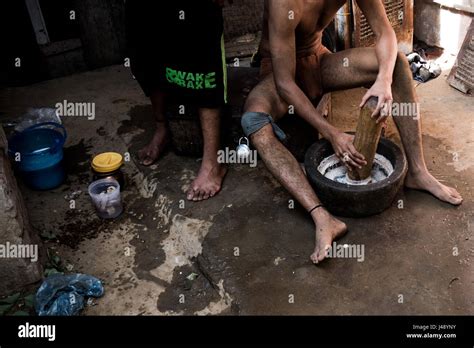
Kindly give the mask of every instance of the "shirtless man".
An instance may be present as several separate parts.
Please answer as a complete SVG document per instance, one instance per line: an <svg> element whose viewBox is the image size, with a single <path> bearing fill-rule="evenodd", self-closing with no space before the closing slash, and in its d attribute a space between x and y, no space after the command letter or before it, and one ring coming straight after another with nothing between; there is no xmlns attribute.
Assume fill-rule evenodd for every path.
<svg viewBox="0 0 474 348"><path fill-rule="evenodd" d="M321 43L323 30L329 25L340 7L344 5L347 0L266 0L264 33L260 49L262 55L261 80L248 97L242 119L242 126L263 159L270 171L310 214L316 226L314 251L310 259L316 264L325 258L332 242L346 232L346 225L328 213L321 204L297 161L279 140L285 136L275 123L288 112L289 105L295 106L296 113L329 140L337 156L350 167L357 167L366 163L363 157L353 146L353 136L347 135L328 123L314 106L323 93L365 86L371 86L360 103L361 108L371 96L378 97L379 103L374 115L378 122L384 122L392 110L392 102L417 103L411 72L405 56L398 52L396 36L387 17L381 0L356 0L376 36L376 48L355 48L332 54ZM426 166L423 154L420 119L416 117L394 117L407 157L409 167L405 187L427 191L439 199L454 205L462 204L462 197L455 189L442 184L430 174Z"/></svg>

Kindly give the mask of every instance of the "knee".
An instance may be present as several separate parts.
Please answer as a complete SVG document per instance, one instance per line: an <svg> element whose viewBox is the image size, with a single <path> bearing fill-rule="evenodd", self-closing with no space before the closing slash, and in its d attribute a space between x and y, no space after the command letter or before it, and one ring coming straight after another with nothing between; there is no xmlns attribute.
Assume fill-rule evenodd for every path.
<svg viewBox="0 0 474 348"><path fill-rule="evenodd" d="M244 132L245 136L249 138L254 142L266 142L274 137L273 130L271 126L272 120L270 115L264 113L258 112L246 112L242 117L241 121L241 125Z"/></svg>
<svg viewBox="0 0 474 348"><path fill-rule="evenodd" d="M403 52L398 52L397 55L395 70L396 73L411 73L410 66L408 60L406 56Z"/></svg>
<svg viewBox="0 0 474 348"><path fill-rule="evenodd" d="M253 112L267 114L271 114L272 110L271 105L266 98L261 97L254 89L247 98L243 107L244 113L251 113Z"/></svg>
<svg viewBox="0 0 474 348"><path fill-rule="evenodd" d="M400 89L405 89L412 85L413 75L407 57L402 52L398 52L397 59L394 71L393 82L393 87L395 90Z"/></svg>
<svg viewBox="0 0 474 348"><path fill-rule="evenodd" d="M259 112L245 112L241 119L241 125L245 135L249 137L263 128L267 125L271 123L271 118L268 114Z"/></svg>

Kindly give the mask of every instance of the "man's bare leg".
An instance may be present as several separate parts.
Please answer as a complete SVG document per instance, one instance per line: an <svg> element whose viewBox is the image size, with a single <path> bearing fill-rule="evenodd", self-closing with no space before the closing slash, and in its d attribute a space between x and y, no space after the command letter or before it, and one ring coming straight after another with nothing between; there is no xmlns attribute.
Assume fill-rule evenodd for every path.
<svg viewBox="0 0 474 348"><path fill-rule="evenodd" d="M227 171L224 165L218 163L218 152L220 148L220 109L211 109L201 108L199 111L204 143L203 160L198 175L191 185L187 193L187 200L198 201L206 200L216 195L221 189L223 180Z"/></svg>
<svg viewBox="0 0 474 348"><path fill-rule="evenodd" d="M156 123L156 130L151 141L142 149L138 153L139 160L142 165L148 166L154 163L164 151L170 140L169 131L167 127L164 110L165 108L165 96L163 92L156 90L151 94L150 98L152 105L152 110Z"/></svg>
<svg viewBox="0 0 474 348"><path fill-rule="evenodd" d="M320 202L298 162L294 157L276 137L271 126L267 125L249 137L264 161L268 169L298 202L308 211L317 206ZM322 206L311 213L312 218L316 226L315 239L315 248L313 253L310 257L314 263L320 263L327 255L328 249L336 238L340 237L346 232L347 228L345 224L333 217ZM287 112L287 107L277 94L271 75L261 82L249 95L245 108L245 112L261 112L271 115L276 121Z"/></svg>
<svg viewBox="0 0 474 348"><path fill-rule="evenodd" d="M454 205L462 204L462 197L455 189L442 184L428 172L423 153L421 129L421 114L417 117L410 117L402 116L394 117L394 121L400 133L408 162L409 169L405 183L406 187L427 191L439 199ZM371 85L376 79L378 71L378 63L374 48L356 48L324 56L321 64L323 84L325 91L333 91ZM414 103L418 102L413 84L411 71L404 55L400 53L397 59L392 86L394 101L400 103Z"/></svg>
<svg viewBox="0 0 474 348"><path fill-rule="evenodd" d="M424 190L429 192L439 199L455 205L460 205L463 200L459 192L455 189L442 184L430 174L427 168L423 153L420 117L394 117L395 122L399 130L408 159L409 169L405 184L409 188ZM396 64L393 87L394 101L401 102L416 103L418 100L414 90L411 72L405 57L400 56Z"/></svg>

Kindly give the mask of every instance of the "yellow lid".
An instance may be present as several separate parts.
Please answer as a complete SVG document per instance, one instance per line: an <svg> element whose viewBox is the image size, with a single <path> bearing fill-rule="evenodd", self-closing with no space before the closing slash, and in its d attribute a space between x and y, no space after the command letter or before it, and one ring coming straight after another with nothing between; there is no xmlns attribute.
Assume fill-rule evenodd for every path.
<svg viewBox="0 0 474 348"><path fill-rule="evenodd" d="M93 158L92 162L92 166L93 170L99 173L105 173L112 172L120 168L123 163L123 158L121 154L113 152L103 153L98 155Z"/></svg>

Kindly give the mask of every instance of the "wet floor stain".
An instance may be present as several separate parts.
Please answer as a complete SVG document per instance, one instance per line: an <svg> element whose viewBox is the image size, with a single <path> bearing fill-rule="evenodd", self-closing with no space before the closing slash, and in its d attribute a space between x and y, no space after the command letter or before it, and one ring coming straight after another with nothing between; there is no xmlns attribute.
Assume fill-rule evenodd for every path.
<svg viewBox="0 0 474 348"><path fill-rule="evenodd" d="M68 177L68 180L66 181L66 185L70 184L74 181L78 180L81 184L90 181L91 175L90 168L90 164L92 153L92 146L86 143L84 139L81 139L79 143L65 147L64 150L64 167Z"/></svg>
<svg viewBox="0 0 474 348"><path fill-rule="evenodd" d="M134 132L138 128L144 130L150 129L150 126L154 126L153 114L151 105L136 105L131 108L129 112L130 120L123 120L120 126L117 131L117 135L122 135ZM153 131L153 128L150 130Z"/></svg>

